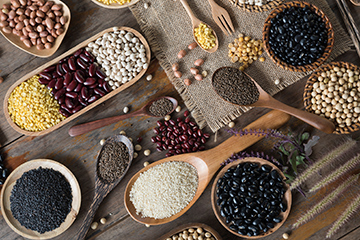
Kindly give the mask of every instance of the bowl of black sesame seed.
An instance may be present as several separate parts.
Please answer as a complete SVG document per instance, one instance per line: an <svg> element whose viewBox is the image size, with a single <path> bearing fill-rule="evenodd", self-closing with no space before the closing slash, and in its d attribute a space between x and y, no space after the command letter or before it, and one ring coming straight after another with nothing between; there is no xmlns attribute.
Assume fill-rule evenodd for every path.
<svg viewBox="0 0 360 240"><path fill-rule="evenodd" d="M13 231L26 238L33 239L49 239L59 235L68 229L72 224L78 215L81 203L81 194L80 187L75 177L71 171L59 162L47 159L37 159L26 162L15 169L9 176L3 186L1 193L0 200L1 212L6 222Z"/></svg>

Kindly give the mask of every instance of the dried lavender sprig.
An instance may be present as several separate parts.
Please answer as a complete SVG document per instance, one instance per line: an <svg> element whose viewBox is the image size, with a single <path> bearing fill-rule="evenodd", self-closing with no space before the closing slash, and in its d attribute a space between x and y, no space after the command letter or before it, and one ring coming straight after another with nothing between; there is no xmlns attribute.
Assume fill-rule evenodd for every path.
<svg viewBox="0 0 360 240"><path fill-rule="evenodd" d="M296 228L308 221L323 210L326 207L334 201L343 192L350 186L358 179L358 175L354 175L346 179L346 181L337 187L334 191L330 192L327 196L314 206L311 208L304 214L293 224L293 228Z"/></svg>
<svg viewBox="0 0 360 240"><path fill-rule="evenodd" d="M345 163L345 164L326 176L319 182L314 186L311 188L309 192L313 192L329 184L339 178L340 176L354 168L356 165L360 163L360 154L358 155Z"/></svg>
<svg viewBox="0 0 360 240"><path fill-rule="evenodd" d="M360 195L359 193L355 199L354 199L350 205L336 221L327 233L326 238L329 238L334 235L335 232L355 213L360 206Z"/></svg>
<svg viewBox="0 0 360 240"><path fill-rule="evenodd" d="M336 148L321 159L316 162L309 167L301 174L291 183L290 188L291 190L295 189L308 179L310 176L317 172L324 166L331 163L332 161L338 157L344 152L345 152L351 148L356 144L356 141L347 141L341 145Z"/></svg>

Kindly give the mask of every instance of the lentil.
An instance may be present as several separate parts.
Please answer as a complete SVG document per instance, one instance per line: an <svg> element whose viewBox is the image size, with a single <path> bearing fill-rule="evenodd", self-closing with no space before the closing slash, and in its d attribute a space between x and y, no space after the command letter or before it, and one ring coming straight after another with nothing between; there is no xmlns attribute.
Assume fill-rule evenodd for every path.
<svg viewBox="0 0 360 240"><path fill-rule="evenodd" d="M112 140L108 140L105 144L102 149L99 156L98 167L98 175L100 179L108 183L112 183L123 175L130 161L130 157L128 149L124 143Z"/></svg>
<svg viewBox="0 0 360 240"><path fill-rule="evenodd" d="M196 169L190 164L183 162L166 162L155 166L140 174L140 175L136 180L130 191L130 201L134 204L137 214L142 214L143 217L151 217L157 219L161 219L169 217L176 214L188 205L195 195L198 184L198 178Z"/></svg>
<svg viewBox="0 0 360 240"><path fill-rule="evenodd" d="M10 201L10 205L12 214L20 223L24 227L40 233L44 233L58 228L65 219L71 209L72 198L71 186L65 177L59 172L52 169L39 167L38 169L34 169L26 172L17 180L11 192Z"/></svg>
<svg viewBox="0 0 360 240"><path fill-rule="evenodd" d="M204 23L200 23L198 27L194 29L194 35L199 45L204 49L212 49L214 46L215 48L216 38L213 33L213 30L205 24Z"/></svg>
<svg viewBox="0 0 360 240"><path fill-rule="evenodd" d="M21 83L13 90L8 100L8 109L10 117L14 123L18 125L21 128L28 131L42 131L55 125L66 118L59 113L60 106L51 94L50 90L46 89L46 87L38 82L39 76L36 75L28 80Z"/></svg>
<svg viewBox="0 0 360 240"><path fill-rule="evenodd" d="M212 78L212 83L215 91L218 94L227 101L228 101L234 104L243 105L249 105L254 103L258 100L259 96L259 92L256 86L252 80L248 76L244 75L241 71L235 68L229 67L224 67L215 71Z"/></svg>
<svg viewBox="0 0 360 240"><path fill-rule="evenodd" d="M173 110L173 104L169 99L165 98L161 98L153 102L152 103L149 108L149 111L152 115L162 117L166 116L169 113Z"/></svg>

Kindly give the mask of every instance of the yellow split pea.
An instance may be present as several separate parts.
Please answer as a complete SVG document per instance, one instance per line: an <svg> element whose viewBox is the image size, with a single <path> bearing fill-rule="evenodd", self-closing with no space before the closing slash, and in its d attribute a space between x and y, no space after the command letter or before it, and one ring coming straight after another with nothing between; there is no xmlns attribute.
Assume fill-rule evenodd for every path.
<svg viewBox="0 0 360 240"><path fill-rule="evenodd" d="M216 46L215 45L216 39L211 28L206 25L202 23L200 23L198 27L194 29L194 34L199 45L204 49L211 49Z"/></svg>
<svg viewBox="0 0 360 240"><path fill-rule="evenodd" d="M129 3L132 1L130 0L96 0L104 4L109 5L114 3L118 3L119 5L123 5L127 3Z"/></svg>
<svg viewBox="0 0 360 240"><path fill-rule="evenodd" d="M39 76L36 75L28 80L23 82L13 90L8 100L8 109L10 117L14 122L16 124L21 128L28 131L41 131L50 128L66 118L58 112L60 107L59 105L45 85L38 83Z"/></svg>

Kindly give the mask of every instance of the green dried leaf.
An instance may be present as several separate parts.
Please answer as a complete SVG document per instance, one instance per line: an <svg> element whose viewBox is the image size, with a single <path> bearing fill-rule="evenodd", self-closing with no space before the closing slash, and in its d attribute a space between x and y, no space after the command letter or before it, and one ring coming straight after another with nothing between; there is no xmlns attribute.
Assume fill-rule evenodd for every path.
<svg viewBox="0 0 360 240"><path fill-rule="evenodd" d="M310 135L308 132L303 133L301 136L301 140L300 138L301 142L305 141L309 139Z"/></svg>

